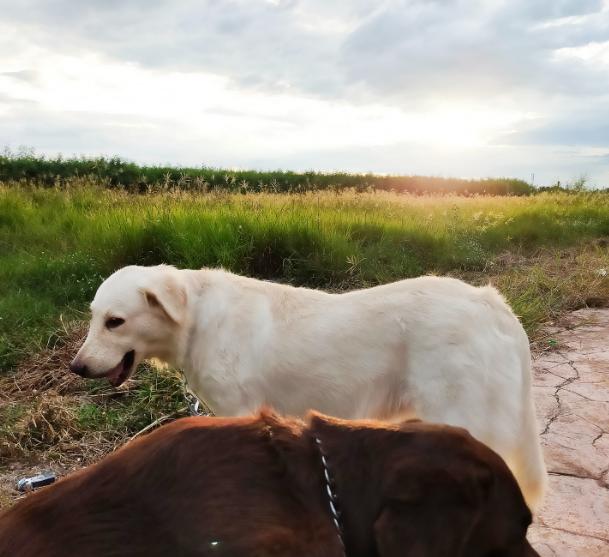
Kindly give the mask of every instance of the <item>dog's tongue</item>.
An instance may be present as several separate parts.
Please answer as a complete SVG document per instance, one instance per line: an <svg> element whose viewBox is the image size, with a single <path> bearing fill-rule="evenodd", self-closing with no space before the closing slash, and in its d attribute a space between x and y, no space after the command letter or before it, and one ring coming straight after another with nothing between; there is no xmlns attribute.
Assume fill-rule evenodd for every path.
<svg viewBox="0 0 609 557"><path fill-rule="evenodd" d="M115 387L119 386L122 382L122 378L121 375L123 371L123 360L121 360L118 365L113 368L106 376L109 382Z"/></svg>

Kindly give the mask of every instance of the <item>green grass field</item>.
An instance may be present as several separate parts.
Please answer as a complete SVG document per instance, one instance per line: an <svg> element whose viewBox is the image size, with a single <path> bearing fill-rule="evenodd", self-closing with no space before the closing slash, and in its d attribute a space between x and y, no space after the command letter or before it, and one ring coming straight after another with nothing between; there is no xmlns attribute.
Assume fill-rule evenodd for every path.
<svg viewBox="0 0 609 557"><path fill-rule="evenodd" d="M525 197L499 197L415 196L378 193L232 194L224 192L203 195L181 192L135 195L77 182L58 188L25 187L14 184L0 186L0 369L6 370L43 345L65 320L86 319L86 308L101 280L117 268L129 264L170 263L181 267L222 266L238 273L297 284L338 290L362 287L429 273L452 274L477 283L492 280L508 298L531 334L540 322L565 309L603 298L607 280L602 271L608 264L603 238L609 237L609 198L599 193L547 194Z"/></svg>

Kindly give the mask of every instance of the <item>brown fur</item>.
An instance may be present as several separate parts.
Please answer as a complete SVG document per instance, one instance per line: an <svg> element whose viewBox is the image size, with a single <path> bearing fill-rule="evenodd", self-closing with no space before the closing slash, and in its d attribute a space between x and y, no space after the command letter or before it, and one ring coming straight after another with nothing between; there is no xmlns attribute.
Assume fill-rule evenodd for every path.
<svg viewBox="0 0 609 557"><path fill-rule="evenodd" d="M22 500L0 517L0 557L220 556L225 557L340 557L341 550L328 507L319 453L312 436L321 438L336 485L348 557L532 557L537 555L524 538L531 517L514 478L500 458L461 429L414 422L389 427L373 422L348 422L313 414L308 423L280 418L266 410L258 416L245 418L192 418L179 420L131 443L100 462Z"/></svg>

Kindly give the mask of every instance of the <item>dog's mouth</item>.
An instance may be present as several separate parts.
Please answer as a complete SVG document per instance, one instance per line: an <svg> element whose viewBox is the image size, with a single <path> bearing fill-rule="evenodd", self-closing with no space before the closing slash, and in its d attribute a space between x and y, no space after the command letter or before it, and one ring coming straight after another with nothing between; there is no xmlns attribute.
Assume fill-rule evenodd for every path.
<svg viewBox="0 0 609 557"><path fill-rule="evenodd" d="M128 379L132 371L135 359L135 351L133 350L127 352L117 366L111 369L105 376L114 388L119 386Z"/></svg>

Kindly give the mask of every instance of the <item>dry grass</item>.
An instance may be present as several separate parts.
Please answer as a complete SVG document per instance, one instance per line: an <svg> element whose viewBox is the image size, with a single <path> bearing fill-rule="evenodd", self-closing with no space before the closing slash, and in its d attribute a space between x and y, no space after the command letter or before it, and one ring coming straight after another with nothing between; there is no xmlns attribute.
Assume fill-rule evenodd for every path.
<svg viewBox="0 0 609 557"><path fill-rule="evenodd" d="M14 372L7 376L0 376L0 509L10 504L18 494L14 488L17 479L49 467L60 475L98 460L140 432L155 424L187 414L187 406L183 398L181 377L174 371L147 366L139 371L136 377L117 390L102 381L87 381L68 372L68 365L81 343L86 331L84 324L78 323L68 327L52 346L22 362Z"/></svg>
<svg viewBox="0 0 609 557"><path fill-rule="evenodd" d="M531 340L537 343L543 340L544 334L541 324L556 321L567 312L587 307L607 307L609 303L609 253L606 240L602 239L581 246L562 249L541 249L526 257L518 253L506 252L493 259L482 272L458 272L452 274L471 283L480 285L490 283L502 292L529 332Z"/></svg>
<svg viewBox="0 0 609 557"><path fill-rule="evenodd" d="M86 324L77 322L65 325L61 334L54 337L54 342L43 351L34 355L20 363L13 374L1 380L0 399L19 400L25 396L29 398L39 392L45 392L49 394L60 395L82 392L84 384L83 380L74 374L66 373L69 363L84 340L87 330Z"/></svg>

